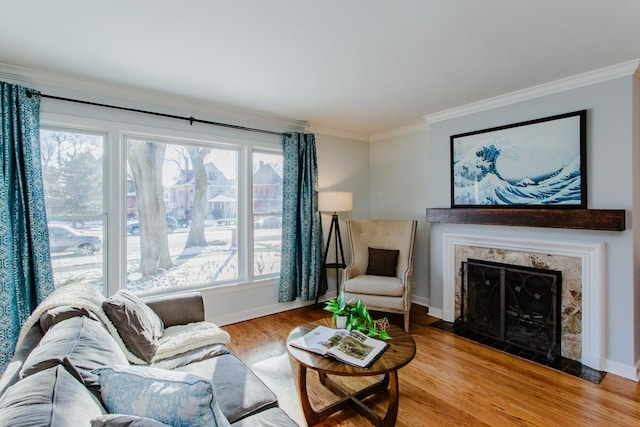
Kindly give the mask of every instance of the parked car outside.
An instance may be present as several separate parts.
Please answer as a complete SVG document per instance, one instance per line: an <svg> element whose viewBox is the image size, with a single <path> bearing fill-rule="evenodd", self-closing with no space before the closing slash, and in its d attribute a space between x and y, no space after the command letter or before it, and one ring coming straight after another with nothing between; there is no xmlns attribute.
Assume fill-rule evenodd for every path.
<svg viewBox="0 0 640 427"><path fill-rule="evenodd" d="M259 218L254 221L254 228L271 228L269 229L277 228L281 228L282 224L282 220L280 217L272 216L265 217Z"/></svg>
<svg viewBox="0 0 640 427"><path fill-rule="evenodd" d="M102 249L102 243L99 237L80 232L66 225L60 224L49 224L49 234L50 248L52 253L57 252L74 251L82 255L90 255Z"/></svg>
<svg viewBox="0 0 640 427"><path fill-rule="evenodd" d="M139 221L130 221L127 226L127 230L128 234L133 235L140 235L140 228ZM167 216L166 218L167 230L169 234L173 233L178 227L178 223L176 219L172 217Z"/></svg>

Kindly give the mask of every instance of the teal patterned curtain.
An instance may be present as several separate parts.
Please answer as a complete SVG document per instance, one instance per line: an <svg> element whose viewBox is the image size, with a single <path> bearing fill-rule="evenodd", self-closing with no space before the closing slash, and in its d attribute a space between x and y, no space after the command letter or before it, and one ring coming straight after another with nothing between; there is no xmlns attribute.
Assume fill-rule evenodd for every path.
<svg viewBox="0 0 640 427"><path fill-rule="evenodd" d="M292 301L299 297L302 301L316 298L316 290L321 295L326 292L326 281L322 287L320 279L322 268L322 230L317 197L318 183L315 135L293 132L289 134L283 134L283 154L284 158L283 171L283 205L282 250L279 293L279 302Z"/></svg>
<svg viewBox="0 0 640 427"><path fill-rule="evenodd" d="M0 82L0 106L1 114L0 139L2 146L0 157L2 169L0 180L0 371L4 371L15 350L16 341L23 323L35 308L54 289L51 265L40 156L39 127L40 94L20 86Z"/></svg>

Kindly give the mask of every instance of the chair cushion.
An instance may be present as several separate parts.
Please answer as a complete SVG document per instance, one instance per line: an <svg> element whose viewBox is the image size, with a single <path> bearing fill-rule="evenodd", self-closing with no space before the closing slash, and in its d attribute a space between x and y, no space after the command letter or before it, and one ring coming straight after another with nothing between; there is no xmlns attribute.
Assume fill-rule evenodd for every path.
<svg viewBox="0 0 640 427"><path fill-rule="evenodd" d="M102 308L116 328L123 341L132 353L149 363L152 359L157 347L157 342L164 332L164 324L157 314L139 298L132 293L125 290L120 290L115 294L102 302Z"/></svg>
<svg viewBox="0 0 640 427"><path fill-rule="evenodd" d="M173 371L144 366L108 366L94 370L99 376L102 400L110 413L117 413L150 418L169 425L190 426L210 426L214 427L229 426L229 423L219 409L211 381L199 376L178 371Z"/></svg>
<svg viewBox="0 0 640 427"><path fill-rule="evenodd" d="M368 275L374 275L390 277L396 277L397 267L397 262L399 250L381 249L368 247L368 263L366 273Z"/></svg>
<svg viewBox="0 0 640 427"><path fill-rule="evenodd" d="M114 339L106 330L100 322L86 317L75 317L59 323L50 328L43 338L38 346L34 349L25 362L20 374L22 378L57 365L64 365L70 373L85 385L97 393L99 388L98 377L92 373L92 370L105 365L118 364L129 365L126 357Z"/></svg>
<svg viewBox="0 0 640 427"><path fill-rule="evenodd" d="M406 310L405 305L405 298L394 296L387 296L363 294L358 294L345 292L345 296L349 299L361 299L368 308L369 310L392 311L404 312Z"/></svg>
<svg viewBox="0 0 640 427"><path fill-rule="evenodd" d="M400 279L395 277L390 277L366 275L360 275L346 281L343 285L345 292L354 293L385 296L402 297L404 293L404 287Z"/></svg>
<svg viewBox="0 0 640 427"><path fill-rule="evenodd" d="M83 385L67 372L61 364L56 366L36 373L18 382L6 390L5 394L0 399L0 425L16 427L53 426L89 426L92 419L106 412L97 398Z"/></svg>

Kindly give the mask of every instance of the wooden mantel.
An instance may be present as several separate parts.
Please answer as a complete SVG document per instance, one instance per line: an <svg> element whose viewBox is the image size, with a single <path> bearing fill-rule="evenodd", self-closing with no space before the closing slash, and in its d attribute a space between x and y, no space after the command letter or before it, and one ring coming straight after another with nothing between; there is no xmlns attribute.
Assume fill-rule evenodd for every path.
<svg viewBox="0 0 640 427"><path fill-rule="evenodd" d="M600 209L575 209L501 208L426 208L426 222L438 223L471 224L534 227L613 231L625 231L625 210L621 209L610 210Z"/></svg>

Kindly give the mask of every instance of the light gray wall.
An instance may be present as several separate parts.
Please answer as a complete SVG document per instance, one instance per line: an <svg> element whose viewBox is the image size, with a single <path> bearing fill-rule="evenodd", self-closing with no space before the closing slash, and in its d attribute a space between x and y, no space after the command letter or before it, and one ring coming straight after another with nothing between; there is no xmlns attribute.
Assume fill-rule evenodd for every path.
<svg viewBox="0 0 640 427"><path fill-rule="evenodd" d="M429 130L425 130L384 140L371 142L369 163L370 171L370 219L414 219L418 221L414 253L414 275L415 287L413 293L413 302L424 305L430 305L429 269L430 261L429 231L431 226L425 221L425 210L429 188L437 184L431 181L428 164L430 156L429 147Z"/></svg>
<svg viewBox="0 0 640 427"><path fill-rule="evenodd" d="M623 232L607 232L468 225L434 224L431 230L431 305L442 310L442 290L443 270L442 233L461 232L469 234L580 241L606 242L605 324L606 356L609 366L627 377L635 370L636 357L635 309L634 298L635 294L633 228L631 212L633 205L633 90L633 77L625 77L462 117L436 123L431 126L431 141L429 152L434 158L430 159L430 181L441 185L430 186L427 207L450 207L450 188L449 141L451 135L559 114L587 108L587 183L589 208L627 209L627 230Z"/></svg>
<svg viewBox="0 0 640 427"><path fill-rule="evenodd" d="M640 352L638 324L640 301L638 278L635 266L640 264L638 252L634 247L633 228L633 207L640 204L634 188L634 156L640 160L638 110L640 89L636 78L629 76L431 124L430 130L394 137L371 143L370 170L371 217L408 217L419 219L419 227L416 254L416 302L427 301L431 313L438 314L442 309L443 256L442 239L444 233L458 233L558 240L606 242L605 325L607 370L635 379L635 368ZM450 135L587 109L587 173L588 207L595 209L626 209L627 230L623 232L610 232L471 225L426 224L425 207L450 207ZM635 159L636 169L640 168L640 161Z"/></svg>
<svg viewBox="0 0 640 427"><path fill-rule="evenodd" d="M328 135L316 134L316 146L318 166L318 183L319 191L345 191L353 193L353 210L349 212L339 213L339 223L346 264L350 261L349 246L345 219L353 219L368 218L369 214L369 142ZM335 270L327 271L328 287L327 298L335 296L337 287ZM326 213L322 213L324 244L325 246L330 227L331 215ZM327 262L331 263L335 261L334 251L335 235L331 242ZM342 269L337 272L341 277Z"/></svg>

